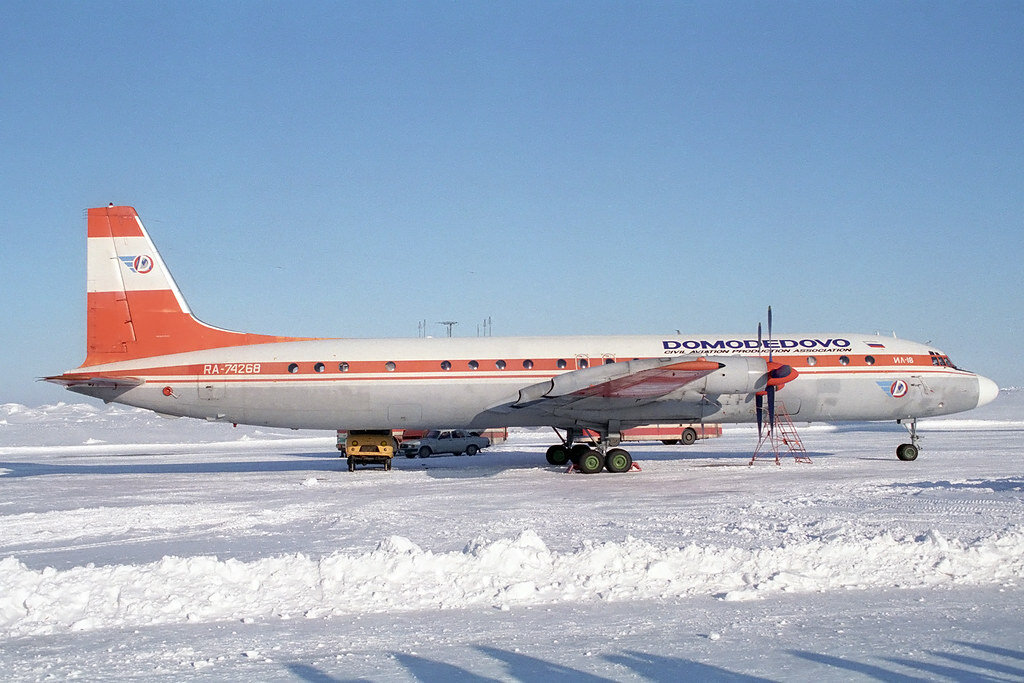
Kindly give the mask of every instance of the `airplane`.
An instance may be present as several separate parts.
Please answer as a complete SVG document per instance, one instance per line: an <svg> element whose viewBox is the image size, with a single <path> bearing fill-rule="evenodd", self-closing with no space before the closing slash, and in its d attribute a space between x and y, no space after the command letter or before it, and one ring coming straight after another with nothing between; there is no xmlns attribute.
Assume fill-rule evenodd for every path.
<svg viewBox="0 0 1024 683"><path fill-rule="evenodd" d="M757 423L760 429L774 425L777 395L783 394L786 413L802 422L897 421L907 426L912 441L897 446L897 457L908 462L918 456L917 418L951 414L986 405L998 396L994 381L955 366L946 354L931 345L876 334L828 333L772 336L770 308L767 338L748 334L367 339L287 337L236 332L208 325L194 317L133 207L108 205L87 212L87 353L79 367L45 379L80 394L147 409L166 416L185 416L213 421L286 428L366 430L550 426L566 434L546 452L548 463L562 466L571 458L582 472L624 472L632 467L632 456L618 445L622 429L646 424L676 422ZM600 434L598 444L574 443L585 429Z"/></svg>

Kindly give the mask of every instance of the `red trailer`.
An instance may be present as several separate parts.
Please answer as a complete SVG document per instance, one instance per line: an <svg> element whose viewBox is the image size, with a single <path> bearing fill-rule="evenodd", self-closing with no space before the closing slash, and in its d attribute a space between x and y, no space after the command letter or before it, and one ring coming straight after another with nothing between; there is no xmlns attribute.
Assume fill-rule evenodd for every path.
<svg viewBox="0 0 1024 683"><path fill-rule="evenodd" d="M660 441L667 445L682 443L687 446L694 443L699 439L705 439L718 437L722 435L722 424L708 423L667 423L640 426L623 430L621 434L621 441ZM585 429L584 438L598 438L597 434Z"/></svg>

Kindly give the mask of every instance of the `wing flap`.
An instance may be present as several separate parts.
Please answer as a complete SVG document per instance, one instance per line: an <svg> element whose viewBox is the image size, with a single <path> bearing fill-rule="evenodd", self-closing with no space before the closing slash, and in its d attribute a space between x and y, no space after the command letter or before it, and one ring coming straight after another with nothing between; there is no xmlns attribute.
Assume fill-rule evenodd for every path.
<svg viewBox="0 0 1024 683"><path fill-rule="evenodd" d="M694 360L673 363L665 366L641 371L585 388L572 394L581 398L595 397L610 398L656 398L666 395L679 388L702 378L724 366L720 363L704 360Z"/></svg>

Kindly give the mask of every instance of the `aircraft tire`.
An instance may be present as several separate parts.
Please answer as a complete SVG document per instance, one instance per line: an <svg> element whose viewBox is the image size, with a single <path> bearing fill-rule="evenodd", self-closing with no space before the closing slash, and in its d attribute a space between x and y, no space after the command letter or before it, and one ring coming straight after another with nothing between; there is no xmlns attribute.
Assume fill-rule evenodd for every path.
<svg viewBox="0 0 1024 683"><path fill-rule="evenodd" d="M919 449L914 444L902 444L896 448L896 452L897 458L902 461L913 461L918 457Z"/></svg>
<svg viewBox="0 0 1024 683"><path fill-rule="evenodd" d="M569 451L569 457L573 464L578 466L581 457L591 451L591 448L585 444L574 444Z"/></svg>
<svg viewBox="0 0 1024 683"><path fill-rule="evenodd" d="M688 427L682 432L681 436L681 440L684 445L691 445L696 442L697 438L697 434L694 429Z"/></svg>
<svg viewBox="0 0 1024 683"><path fill-rule="evenodd" d="M630 454L626 450L619 448L613 448L608 451L605 457L605 468L608 472L617 473L622 473L628 471L632 466L632 459Z"/></svg>
<svg viewBox="0 0 1024 683"><path fill-rule="evenodd" d="M546 458L549 464L556 466L564 466L570 459L569 453L563 444L555 444L547 449Z"/></svg>
<svg viewBox="0 0 1024 683"><path fill-rule="evenodd" d="M588 452L580 456L577 465L578 470L585 474L592 474L600 472L604 467L604 460L599 452L595 450L588 449Z"/></svg>

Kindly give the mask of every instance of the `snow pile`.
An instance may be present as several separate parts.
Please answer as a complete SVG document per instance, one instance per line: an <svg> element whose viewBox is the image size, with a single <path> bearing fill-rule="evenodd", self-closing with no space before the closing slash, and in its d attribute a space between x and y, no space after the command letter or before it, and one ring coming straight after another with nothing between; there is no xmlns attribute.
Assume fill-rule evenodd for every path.
<svg viewBox="0 0 1024 683"><path fill-rule="evenodd" d="M205 556L170 557L144 565L80 566L62 572L51 568L34 571L12 556L0 561L0 631L6 637L169 623L301 616L312 618L374 612L490 606L498 609L589 600L643 600L711 594L728 601L753 599L780 591L829 591L838 589L905 588L1010 582L1024 573L1024 527L1012 527L972 541L949 539L934 531L916 538L896 538L888 534L862 538L856 530L756 549L707 546L659 547L640 539L600 543L586 542L570 552L553 552L534 531L526 530L516 538L471 541L461 552L433 553L400 536L390 537L369 553L336 552L318 559L302 554L274 556L249 562Z"/></svg>

